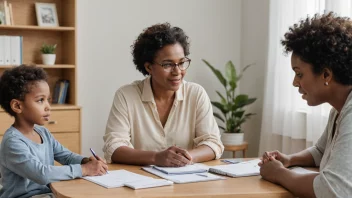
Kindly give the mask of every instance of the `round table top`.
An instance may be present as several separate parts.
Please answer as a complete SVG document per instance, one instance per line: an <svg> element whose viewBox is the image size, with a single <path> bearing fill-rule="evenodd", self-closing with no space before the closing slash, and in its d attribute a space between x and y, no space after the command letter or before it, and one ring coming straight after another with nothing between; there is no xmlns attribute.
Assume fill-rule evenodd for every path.
<svg viewBox="0 0 352 198"><path fill-rule="evenodd" d="M86 198L97 197L101 198L110 197L146 197L150 198L173 197L187 197L204 198L209 197L213 198L218 197L224 198L231 197L249 197L253 198L258 197L293 197L292 194L282 187L264 180L259 176L253 176L249 177L244 177L234 178L226 177L226 180L222 180L202 182L181 184L175 184L171 186L168 186L135 190L125 187L108 189L83 179L78 179L67 181L56 182L51 184L51 188L57 198L66 198L70 197L79 198ZM156 176L142 170L141 171L141 166L137 166L116 164L109 164L109 170L115 170L124 169L139 174L156 178L160 178ZM225 164L219 160L216 160L204 163L211 166Z"/></svg>

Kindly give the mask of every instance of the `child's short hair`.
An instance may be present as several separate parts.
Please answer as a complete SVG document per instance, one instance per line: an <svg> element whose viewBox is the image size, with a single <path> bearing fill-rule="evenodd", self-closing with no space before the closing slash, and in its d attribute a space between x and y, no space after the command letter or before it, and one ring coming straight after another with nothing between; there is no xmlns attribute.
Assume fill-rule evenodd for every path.
<svg viewBox="0 0 352 198"><path fill-rule="evenodd" d="M16 115L14 111L10 108L10 103L12 99L17 99L23 101L26 94L30 92L30 86L34 84L38 81L47 81L47 75L45 71L41 68L37 67L33 65L27 66L29 65L22 65L8 70L5 70L3 74L0 78L0 105L6 112L12 116Z"/></svg>

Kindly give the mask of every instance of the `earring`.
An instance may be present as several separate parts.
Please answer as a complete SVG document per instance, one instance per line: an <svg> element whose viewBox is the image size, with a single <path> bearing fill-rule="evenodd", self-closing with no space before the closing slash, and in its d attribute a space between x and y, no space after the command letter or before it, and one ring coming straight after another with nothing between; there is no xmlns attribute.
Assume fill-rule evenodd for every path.
<svg viewBox="0 0 352 198"><path fill-rule="evenodd" d="M324 83L327 87L329 83L327 82Z"/></svg>

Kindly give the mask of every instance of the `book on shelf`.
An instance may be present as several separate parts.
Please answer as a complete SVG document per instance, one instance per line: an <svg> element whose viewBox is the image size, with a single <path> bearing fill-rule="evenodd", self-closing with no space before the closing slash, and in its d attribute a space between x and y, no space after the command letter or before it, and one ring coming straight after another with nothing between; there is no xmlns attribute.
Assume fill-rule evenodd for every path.
<svg viewBox="0 0 352 198"><path fill-rule="evenodd" d="M12 25L12 22L14 20L10 18L13 18L13 14L11 8L12 10L12 4L8 4L7 0L2 0L4 1L0 1L0 15L1 25Z"/></svg>
<svg viewBox="0 0 352 198"><path fill-rule="evenodd" d="M17 65L15 66L21 65L23 61L22 59L23 41L23 37L21 36L8 36L0 35L0 65Z"/></svg>
<svg viewBox="0 0 352 198"><path fill-rule="evenodd" d="M65 104L67 96L67 94L69 86L69 81L67 80L58 80L55 84L55 86L52 101L53 104Z"/></svg>
<svg viewBox="0 0 352 198"><path fill-rule="evenodd" d="M6 21L5 16L6 18L4 3L2 2L0 2L0 25L6 25Z"/></svg>
<svg viewBox="0 0 352 198"><path fill-rule="evenodd" d="M11 63L11 45L10 36L3 36L4 38L4 45L3 43L4 47L3 45L4 51L4 65L10 65Z"/></svg>
<svg viewBox="0 0 352 198"><path fill-rule="evenodd" d="M0 65L5 65L5 57L4 59L5 53L5 47L4 49L5 43L5 38L4 36L0 36Z"/></svg>
<svg viewBox="0 0 352 198"><path fill-rule="evenodd" d="M11 36L10 39L10 44L11 44L10 48L11 52L10 53L11 59L10 64L13 65L18 65L22 64L22 37L20 36Z"/></svg>
<svg viewBox="0 0 352 198"><path fill-rule="evenodd" d="M8 5L10 20L10 25L14 25L14 21L13 14L12 4L10 2Z"/></svg>
<svg viewBox="0 0 352 198"><path fill-rule="evenodd" d="M10 25L11 21L10 22L10 17L9 8L6 0L3 1L4 6L5 16L5 23L6 25Z"/></svg>

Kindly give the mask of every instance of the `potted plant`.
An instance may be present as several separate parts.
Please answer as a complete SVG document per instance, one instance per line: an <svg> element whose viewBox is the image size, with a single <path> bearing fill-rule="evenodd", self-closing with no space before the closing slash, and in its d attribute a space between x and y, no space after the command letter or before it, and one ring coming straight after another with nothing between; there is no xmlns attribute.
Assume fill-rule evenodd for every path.
<svg viewBox="0 0 352 198"><path fill-rule="evenodd" d="M220 110L222 115L214 112L214 116L222 122L224 126L218 125L223 130L222 139L223 144L228 145L237 145L243 143L243 132L241 128L241 125L254 114L245 112L244 107L251 104L256 101L256 98L249 98L249 95L241 94L237 95L236 92L237 85L242 76L244 71L249 68L252 64L246 66L239 75L237 75L236 69L232 61L228 61L226 65L225 73L225 77L219 70L213 67L210 63L203 59L203 61L212 71L218 79L225 89L225 96L218 91L216 92L220 98L220 102L214 101L211 102L213 106Z"/></svg>
<svg viewBox="0 0 352 198"><path fill-rule="evenodd" d="M44 43L41 48L40 50L42 53L42 61L44 65L54 65L55 63L56 56L55 52L57 44L56 46L56 44L52 45L49 45Z"/></svg>

